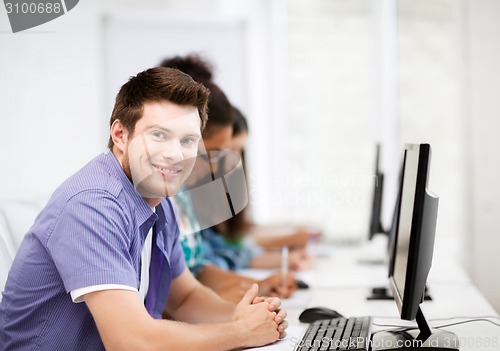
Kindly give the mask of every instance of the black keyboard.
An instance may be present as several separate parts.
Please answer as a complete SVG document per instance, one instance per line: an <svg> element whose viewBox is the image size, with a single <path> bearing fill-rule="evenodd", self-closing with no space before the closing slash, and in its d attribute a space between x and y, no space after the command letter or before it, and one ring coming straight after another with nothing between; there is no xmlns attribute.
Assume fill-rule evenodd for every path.
<svg viewBox="0 0 500 351"><path fill-rule="evenodd" d="M312 322L301 340L297 345L295 351L312 351L341 350L368 351L371 335L371 317L353 317L349 318L339 318L320 320Z"/></svg>

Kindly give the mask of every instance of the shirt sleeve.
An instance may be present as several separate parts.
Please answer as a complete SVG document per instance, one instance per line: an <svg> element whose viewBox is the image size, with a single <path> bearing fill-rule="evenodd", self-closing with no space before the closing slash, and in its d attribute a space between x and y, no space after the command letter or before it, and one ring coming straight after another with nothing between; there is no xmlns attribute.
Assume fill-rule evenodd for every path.
<svg viewBox="0 0 500 351"><path fill-rule="evenodd" d="M70 291L70 295L74 303L80 303L84 301L83 296L89 293L98 291L109 290L126 290L133 291L139 293L136 289L125 285L113 284L103 284L99 285L95 285L77 289Z"/></svg>
<svg viewBox="0 0 500 351"><path fill-rule="evenodd" d="M59 272L67 292L84 287L106 284L116 284L129 286L138 289L138 274L135 269L129 249L131 238L128 232L131 227L125 212L115 198L105 191L97 190L89 190L80 193L71 198L64 207L47 242L47 248Z"/></svg>

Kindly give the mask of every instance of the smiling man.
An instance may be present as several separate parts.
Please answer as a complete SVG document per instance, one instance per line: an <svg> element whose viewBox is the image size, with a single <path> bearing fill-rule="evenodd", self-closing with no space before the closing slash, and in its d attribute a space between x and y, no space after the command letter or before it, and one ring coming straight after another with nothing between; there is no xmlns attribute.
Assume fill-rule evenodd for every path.
<svg viewBox="0 0 500 351"><path fill-rule="evenodd" d="M201 138L200 127L200 118L197 109L193 106L180 106L165 100L164 102L148 102L144 104L143 117L137 122L134 134L139 135L131 140L125 140L125 144L115 144L117 149L115 153L121 158L125 174L133 181L134 185L140 194L154 205L157 201L158 196L165 197L175 195L192 170L197 153L197 147ZM111 124L111 132L119 139L124 127L118 118ZM164 116L169 116L170 120L164 121Z"/></svg>
<svg viewBox="0 0 500 351"><path fill-rule="evenodd" d="M280 309L280 299L257 297L258 287L254 284L237 305L227 302L199 283L186 268L179 240L179 232L169 196L174 195L190 173L207 116L208 90L176 69L152 68L133 77L120 89L110 121L109 152L96 157L57 189L24 238L13 262L0 305L0 350L224 350L268 344L285 335L286 312ZM160 319L164 310L177 321Z"/></svg>

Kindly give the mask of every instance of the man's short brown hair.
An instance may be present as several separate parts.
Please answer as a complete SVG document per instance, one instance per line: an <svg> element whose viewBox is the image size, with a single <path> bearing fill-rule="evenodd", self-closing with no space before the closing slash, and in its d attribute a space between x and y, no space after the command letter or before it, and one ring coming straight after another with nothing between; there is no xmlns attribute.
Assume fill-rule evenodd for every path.
<svg viewBox="0 0 500 351"><path fill-rule="evenodd" d="M209 90L200 83L195 82L190 76L176 69L163 67L155 67L142 72L130 78L128 82L123 85L117 95L114 108L110 120L110 126L118 119L129 132L133 134L137 121L142 117L144 104L147 102L160 102L166 100L179 105L188 105L195 106L198 110L201 122L201 132L204 128L207 120L207 105L209 94ZM111 136L108 143L108 148L111 150L114 144Z"/></svg>

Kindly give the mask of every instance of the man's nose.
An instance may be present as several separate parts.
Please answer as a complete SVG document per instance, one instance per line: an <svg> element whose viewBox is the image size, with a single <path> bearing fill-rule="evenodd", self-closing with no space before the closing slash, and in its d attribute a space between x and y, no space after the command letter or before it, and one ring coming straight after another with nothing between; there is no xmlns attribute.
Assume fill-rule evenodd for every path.
<svg viewBox="0 0 500 351"><path fill-rule="evenodd" d="M172 163L181 162L184 158L184 156L182 150L182 146L180 142L181 141L176 141L172 140L172 141L168 143L162 147L161 154L164 159L168 160Z"/></svg>

